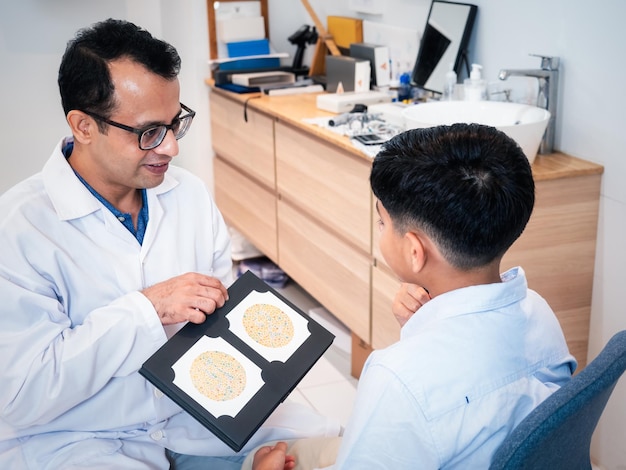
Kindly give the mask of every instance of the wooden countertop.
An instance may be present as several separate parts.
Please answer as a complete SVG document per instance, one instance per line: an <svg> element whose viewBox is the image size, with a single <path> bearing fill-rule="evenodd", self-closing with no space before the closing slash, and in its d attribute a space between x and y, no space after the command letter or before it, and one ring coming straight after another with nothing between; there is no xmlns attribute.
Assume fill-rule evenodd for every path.
<svg viewBox="0 0 626 470"><path fill-rule="evenodd" d="M341 148L346 151L359 157L371 161L371 157L367 155L351 144L349 138L319 126L305 122L304 119L320 117L331 117L336 114L321 110L316 107L316 94L309 94L278 96L271 97L261 93L239 94L233 93L213 86L211 80L206 80L207 85L211 86L211 92L217 93L244 104L249 108L259 111L291 125ZM532 166L533 173L536 181L591 175L603 173L604 169L602 165L559 152L536 156Z"/></svg>

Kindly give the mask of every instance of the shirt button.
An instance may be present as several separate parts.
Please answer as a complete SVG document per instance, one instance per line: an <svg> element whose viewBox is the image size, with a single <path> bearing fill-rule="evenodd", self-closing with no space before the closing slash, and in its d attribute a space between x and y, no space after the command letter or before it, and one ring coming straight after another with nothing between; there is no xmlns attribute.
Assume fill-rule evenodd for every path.
<svg viewBox="0 0 626 470"><path fill-rule="evenodd" d="M119 216L118 219L120 222L124 222L125 221L125 217L123 216Z"/></svg>
<svg viewBox="0 0 626 470"><path fill-rule="evenodd" d="M161 440L164 436L164 434L162 430L158 430L151 434L150 435L151 438L156 441Z"/></svg>
<svg viewBox="0 0 626 470"><path fill-rule="evenodd" d="M162 391L157 388L155 388L154 391L154 396L159 399L163 397L164 395Z"/></svg>

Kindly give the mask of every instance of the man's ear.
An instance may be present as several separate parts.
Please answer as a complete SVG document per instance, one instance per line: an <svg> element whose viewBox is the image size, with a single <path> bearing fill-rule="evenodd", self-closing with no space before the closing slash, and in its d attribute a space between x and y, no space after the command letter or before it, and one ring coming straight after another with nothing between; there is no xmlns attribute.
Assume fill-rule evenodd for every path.
<svg viewBox="0 0 626 470"><path fill-rule="evenodd" d="M97 125L92 118L80 111L76 110L71 110L67 115L67 121L74 137L79 142L85 144L90 143L94 132L98 132Z"/></svg>
<svg viewBox="0 0 626 470"><path fill-rule="evenodd" d="M414 232L408 231L410 232L406 232L405 237L408 243L409 255L411 262L411 268L412 272L417 273L422 270L426 262L427 251L420 235Z"/></svg>

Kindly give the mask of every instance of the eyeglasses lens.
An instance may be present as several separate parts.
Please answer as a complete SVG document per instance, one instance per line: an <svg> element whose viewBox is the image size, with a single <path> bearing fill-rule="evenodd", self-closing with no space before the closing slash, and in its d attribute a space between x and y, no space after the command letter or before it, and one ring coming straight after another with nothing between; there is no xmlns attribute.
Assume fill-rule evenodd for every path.
<svg viewBox="0 0 626 470"><path fill-rule="evenodd" d="M141 134L140 141L140 148L144 150L149 150L157 147L162 143L169 128L171 128L175 138L177 140L181 138L185 135L189 128L193 119L193 115L188 115L176 120L169 126L162 125L147 129Z"/></svg>
<svg viewBox="0 0 626 470"><path fill-rule="evenodd" d="M189 128L191 124L193 119L193 115L186 115L181 119L177 121L174 125L173 131L176 139L180 139L185 135Z"/></svg>
<svg viewBox="0 0 626 470"><path fill-rule="evenodd" d="M140 143L140 148L147 150L154 148L161 144L168 129L164 126L156 126L146 130L141 134Z"/></svg>

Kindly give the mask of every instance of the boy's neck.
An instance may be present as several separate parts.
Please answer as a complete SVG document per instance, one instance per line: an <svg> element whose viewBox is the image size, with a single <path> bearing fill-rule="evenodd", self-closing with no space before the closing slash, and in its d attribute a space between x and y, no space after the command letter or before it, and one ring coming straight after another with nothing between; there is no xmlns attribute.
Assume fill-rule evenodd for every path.
<svg viewBox="0 0 626 470"><path fill-rule="evenodd" d="M500 272L500 259L488 265L469 271L463 271L448 265L442 266L429 276L427 280L428 285L424 285L432 298L450 291L466 287L488 284L501 283Z"/></svg>

